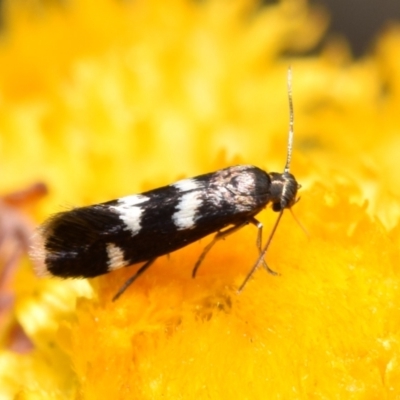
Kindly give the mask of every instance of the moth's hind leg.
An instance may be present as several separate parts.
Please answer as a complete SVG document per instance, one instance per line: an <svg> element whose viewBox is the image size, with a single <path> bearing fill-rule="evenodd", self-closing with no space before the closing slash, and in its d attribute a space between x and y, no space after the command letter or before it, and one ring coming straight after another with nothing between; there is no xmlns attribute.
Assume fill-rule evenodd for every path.
<svg viewBox="0 0 400 400"><path fill-rule="evenodd" d="M195 278L197 271L204 259L207 254L216 243L220 240L224 239L228 236L236 232L242 228L246 225L250 223L256 226L258 230L256 243L260 256L262 251L262 233L263 225L256 218L252 217L242 222L237 224L223 231L219 231L214 237L213 239L204 249L196 263L192 272L192 277ZM268 266L264 259L262 261L264 267L267 271L273 275L277 275L277 273L268 267Z"/></svg>
<svg viewBox="0 0 400 400"><path fill-rule="evenodd" d="M112 301L116 301L126 290L137 278L153 264L156 259L157 258L153 258L145 263L135 274L126 281L114 296L112 300Z"/></svg>
<svg viewBox="0 0 400 400"><path fill-rule="evenodd" d="M204 248L196 263L192 272L192 277L195 278L197 271L204 259L207 254L216 243L220 240L224 239L231 234L237 231L252 221L247 220L243 222L242 222L231 227L223 231L219 231L214 237L212 241Z"/></svg>

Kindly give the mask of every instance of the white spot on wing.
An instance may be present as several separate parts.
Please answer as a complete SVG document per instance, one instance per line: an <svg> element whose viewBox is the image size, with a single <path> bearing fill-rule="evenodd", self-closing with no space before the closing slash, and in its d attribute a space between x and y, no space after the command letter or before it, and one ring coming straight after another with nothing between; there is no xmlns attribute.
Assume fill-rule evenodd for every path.
<svg viewBox="0 0 400 400"><path fill-rule="evenodd" d="M126 196L119 199L118 202L119 203L128 207L143 203L144 202L149 200L150 199L146 196L140 195L129 195L131 196Z"/></svg>
<svg viewBox="0 0 400 400"><path fill-rule="evenodd" d="M202 203L201 195L201 191L194 191L186 193L182 196L178 205L177 206L178 211L173 214L172 219L175 225L179 230L188 229L194 228L195 224L195 218L197 211L199 207Z"/></svg>
<svg viewBox="0 0 400 400"><path fill-rule="evenodd" d="M106 245L106 249L108 257L108 270L111 271L124 267L128 265L127 261L125 259L123 250L119 247L113 244L114 243L109 243Z"/></svg>
<svg viewBox="0 0 400 400"><path fill-rule="evenodd" d="M119 215L119 217L125 224L130 231L134 235L138 234L141 228L141 217L143 213L143 208L137 205L145 202L149 200L149 198L145 196L141 195L130 195L122 198L118 200L119 205L109 207L116 211Z"/></svg>
<svg viewBox="0 0 400 400"><path fill-rule="evenodd" d="M199 182L194 179L185 179L180 181L179 181L171 185L184 192L201 188L201 186L200 182Z"/></svg>

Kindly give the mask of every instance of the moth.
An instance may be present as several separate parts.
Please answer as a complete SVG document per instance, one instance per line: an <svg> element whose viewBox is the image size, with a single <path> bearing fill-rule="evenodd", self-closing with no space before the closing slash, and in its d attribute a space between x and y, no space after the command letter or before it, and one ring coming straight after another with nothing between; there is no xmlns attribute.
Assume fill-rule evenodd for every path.
<svg viewBox="0 0 400 400"><path fill-rule="evenodd" d="M288 89L290 116L287 158L283 173L267 172L253 165L237 165L183 180L139 194L135 194L98 204L76 208L56 214L48 219L39 229L41 246L33 252L42 259L43 268L39 273L45 273L65 278L84 278L95 277L136 263L145 262L123 286L113 298L115 300L159 257L170 253L213 233L217 233L207 247L206 245L192 272L193 278L205 256L217 241L228 236L248 224L254 224L258 229L257 244L259 251L259 257L239 289L241 290L261 263L271 272L264 260L266 252L285 209L289 209L298 201L297 192L300 186L290 171L293 137L293 112L291 78L291 69L288 71ZM255 216L271 202L273 211L279 213L267 243L262 247L262 225Z"/></svg>

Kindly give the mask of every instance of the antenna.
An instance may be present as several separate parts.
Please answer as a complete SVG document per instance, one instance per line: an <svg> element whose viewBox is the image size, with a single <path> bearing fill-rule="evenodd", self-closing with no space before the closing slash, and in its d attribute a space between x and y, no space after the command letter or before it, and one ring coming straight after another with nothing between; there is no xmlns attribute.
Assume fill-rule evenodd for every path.
<svg viewBox="0 0 400 400"><path fill-rule="evenodd" d="M246 285L249 280L263 261L279 223L285 209L290 207L297 202L295 196L300 185L298 184L293 176L289 175L293 144L294 130L294 118L292 94L292 70L290 65L288 69L287 80L289 107L289 131L286 163L283 174L279 174L283 180L281 182L283 186L281 196L284 197L286 191L291 192L291 197L288 198L289 202L287 202L285 206L280 209L279 213L268 239L257 260L239 288L237 293L240 293ZM292 186L292 190L286 189Z"/></svg>
<svg viewBox="0 0 400 400"><path fill-rule="evenodd" d="M284 170L284 174L289 173L291 160L292 156L293 141L294 133L294 113L293 109L292 90L292 69L290 65L288 69L287 80L288 93L289 109L289 131L288 140L287 157L286 164Z"/></svg>

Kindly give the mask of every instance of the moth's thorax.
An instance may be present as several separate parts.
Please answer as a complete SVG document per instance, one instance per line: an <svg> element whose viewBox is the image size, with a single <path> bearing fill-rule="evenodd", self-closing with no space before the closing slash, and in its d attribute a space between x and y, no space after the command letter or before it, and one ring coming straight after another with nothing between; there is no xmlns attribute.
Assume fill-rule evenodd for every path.
<svg viewBox="0 0 400 400"><path fill-rule="evenodd" d="M214 172L210 177L208 185L209 189L208 193L208 197L215 195L215 202L220 201L234 205L238 212L252 212L264 207L269 200L269 196L271 180L269 175L264 171L252 165L238 165Z"/></svg>
<svg viewBox="0 0 400 400"><path fill-rule="evenodd" d="M296 180L294 176L288 172L278 173L273 172L269 174L271 179L270 192L270 201L272 202L272 206L273 210L278 212L286 208L289 208L294 205L297 200L296 196L299 185Z"/></svg>

